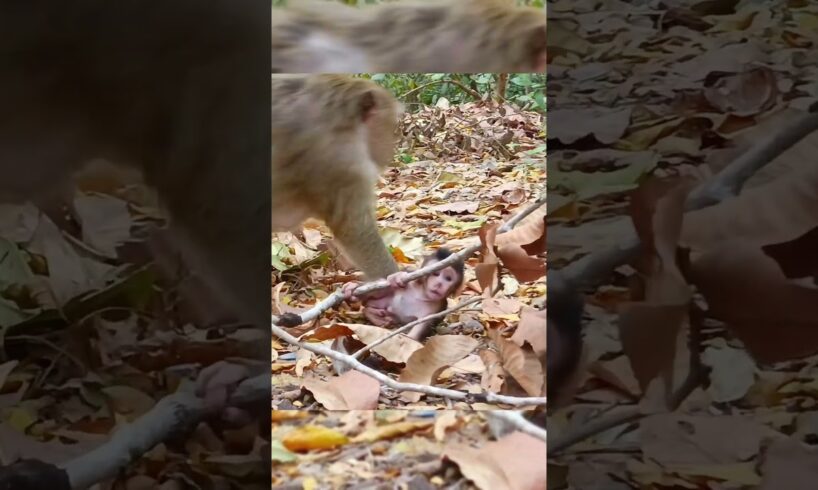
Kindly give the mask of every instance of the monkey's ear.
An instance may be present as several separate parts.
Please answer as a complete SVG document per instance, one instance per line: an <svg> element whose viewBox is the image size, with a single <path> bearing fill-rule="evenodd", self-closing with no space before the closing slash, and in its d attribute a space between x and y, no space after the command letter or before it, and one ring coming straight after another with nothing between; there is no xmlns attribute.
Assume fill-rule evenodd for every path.
<svg viewBox="0 0 818 490"><path fill-rule="evenodd" d="M544 72L546 68L546 53L547 45L546 26L542 25L534 28L529 35L529 49L531 64L534 72Z"/></svg>
<svg viewBox="0 0 818 490"><path fill-rule="evenodd" d="M369 119L372 114L377 106L376 97L372 90L368 90L362 94L359 99L359 108L361 120L365 122Z"/></svg>

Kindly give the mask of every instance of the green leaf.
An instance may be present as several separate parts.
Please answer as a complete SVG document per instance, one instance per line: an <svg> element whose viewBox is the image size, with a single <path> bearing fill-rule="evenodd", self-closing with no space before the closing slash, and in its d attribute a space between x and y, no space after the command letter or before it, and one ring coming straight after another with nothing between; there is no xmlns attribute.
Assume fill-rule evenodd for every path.
<svg viewBox="0 0 818 490"><path fill-rule="evenodd" d="M0 290L3 290L12 285L19 285L27 283L34 275L29 266L27 258L23 251L14 243L3 238L0 238Z"/></svg>
<svg viewBox="0 0 818 490"><path fill-rule="evenodd" d="M487 218L485 217L480 217L473 221L466 221L446 220L444 224L447 226L461 230L469 230L478 229L486 222Z"/></svg>

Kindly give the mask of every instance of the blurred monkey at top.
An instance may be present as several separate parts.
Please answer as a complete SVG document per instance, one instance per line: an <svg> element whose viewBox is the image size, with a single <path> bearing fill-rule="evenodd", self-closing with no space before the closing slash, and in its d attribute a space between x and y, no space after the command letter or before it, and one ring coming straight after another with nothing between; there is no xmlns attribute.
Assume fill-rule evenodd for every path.
<svg viewBox="0 0 818 490"><path fill-rule="evenodd" d="M544 72L546 61L546 15L544 9L517 6L513 0L405 0L358 8L327 0L287 0L285 7L272 8L272 73L340 73L381 72L397 73L448 72L474 73L481 72Z"/></svg>

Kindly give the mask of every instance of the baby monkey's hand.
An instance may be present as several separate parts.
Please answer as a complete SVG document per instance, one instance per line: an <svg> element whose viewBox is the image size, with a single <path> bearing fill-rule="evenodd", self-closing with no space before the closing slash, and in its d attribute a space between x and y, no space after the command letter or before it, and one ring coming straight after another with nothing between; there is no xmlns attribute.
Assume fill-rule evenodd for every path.
<svg viewBox="0 0 818 490"><path fill-rule="evenodd" d="M360 301L359 297L353 294L354 290L358 288L362 283L355 281L350 281L342 286L342 290L343 296L345 301Z"/></svg>
<svg viewBox="0 0 818 490"><path fill-rule="evenodd" d="M409 281L408 279L409 273L408 270L394 273L388 276L387 280L392 288L395 289L405 288Z"/></svg>

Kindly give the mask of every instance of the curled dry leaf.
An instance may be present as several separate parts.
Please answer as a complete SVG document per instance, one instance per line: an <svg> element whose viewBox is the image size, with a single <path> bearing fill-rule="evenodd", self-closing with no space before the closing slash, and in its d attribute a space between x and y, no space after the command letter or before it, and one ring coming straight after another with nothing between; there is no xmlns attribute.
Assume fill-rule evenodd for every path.
<svg viewBox="0 0 818 490"><path fill-rule="evenodd" d="M481 263L475 267L475 274L482 291L486 292L494 291L497 287L499 283L499 260L494 252L496 235L499 227L496 223L483 225L479 231L480 242L482 246L480 251Z"/></svg>
<svg viewBox="0 0 818 490"><path fill-rule="evenodd" d="M546 352L546 312L543 310L538 310L530 307L524 306L521 311L520 322L511 338L516 345L521 346L527 341L531 345L537 354Z"/></svg>
<svg viewBox="0 0 818 490"><path fill-rule="evenodd" d="M503 369L516 380L529 396L543 396L545 392L545 370L538 356L529 344L519 346L512 341L501 336L497 330L490 330L489 336L498 348Z"/></svg>
<svg viewBox="0 0 818 490"><path fill-rule="evenodd" d="M775 104L778 94L775 73L767 67L760 67L747 71L721 77L715 83L704 90L704 95L711 104L722 112L729 113L740 116L751 116L762 112L770 108Z"/></svg>
<svg viewBox="0 0 818 490"><path fill-rule="evenodd" d="M495 243L498 247L502 247L506 245L517 245L521 247L530 255L536 255L545 252L546 224L546 210L544 206L533 212L510 231L500 234L495 237Z"/></svg>
<svg viewBox="0 0 818 490"><path fill-rule="evenodd" d="M531 256L519 245L508 245L498 248L497 255L503 264L514 276L518 280L522 282L532 282L544 276L546 271L546 266L545 259Z"/></svg>

